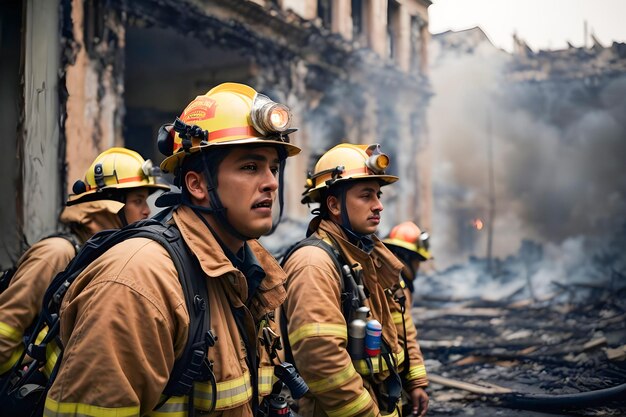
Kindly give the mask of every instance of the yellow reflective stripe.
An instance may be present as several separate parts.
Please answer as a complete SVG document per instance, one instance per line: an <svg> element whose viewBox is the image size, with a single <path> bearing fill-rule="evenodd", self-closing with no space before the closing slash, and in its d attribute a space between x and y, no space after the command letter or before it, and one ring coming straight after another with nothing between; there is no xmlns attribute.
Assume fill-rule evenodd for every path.
<svg viewBox="0 0 626 417"><path fill-rule="evenodd" d="M404 289L406 288L406 284L404 279L400 279L400 286L403 290Z"/></svg>
<svg viewBox="0 0 626 417"><path fill-rule="evenodd" d="M181 396L179 397L171 397L157 410L152 411L146 415L148 416L153 417L187 417L187 412L188 396Z"/></svg>
<svg viewBox="0 0 626 417"><path fill-rule="evenodd" d="M39 333L37 336L35 343L38 344L40 344L45 336L47 335L48 328L46 325Z"/></svg>
<svg viewBox="0 0 626 417"><path fill-rule="evenodd" d="M289 340L291 345L293 346L303 339L308 337L323 336L333 336L340 337L347 340L347 327L343 324L317 323L310 323L302 326L289 334Z"/></svg>
<svg viewBox="0 0 626 417"><path fill-rule="evenodd" d="M241 377L217 383L217 400L215 408L217 410L229 408L246 403L252 396L252 389L249 372L247 372ZM212 388L211 384L201 382L194 384L194 393L195 397L194 402L195 406L204 410L209 410L211 407L212 393Z"/></svg>
<svg viewBox="0 0 626 417"><path fill-rule="evenodd" d="M347 367L341 371L326 378L314 381L307 382L309 389L314 393L319 393L329 391L338 387L342 385L347 381L352 378L356 375L356 371L352 363L349 363Z"/></svg>
<svg viewBox="0 0 626 417"><path fill-rule="evenodd" d="M139 416L140 411L139 406L111 408L79 403L67 403L54 401L48 396L45 403L43 417L129 417Z"/></svg>
<svg viewBox="0 0 626 417"><path fill-rule="evenodd" d="M8 360L0 365L0 374L2 374L10 370L19 359L23 351L23 347L24 346L20 345L13 352Z"/></svg>
<svg viewBox="0 0 626 417"><path fill-rule="evenodd" d="M381 356L371 358L373 373L377 374L388 370L387 364ZM358 360L353 360L353 364L357 372L362 375L369 375L370 373L366 360L362 359ZM404 362L405 358L404 352L403 350L398 353L394 355L396 359L396 364L399 369L400 365Z"/></svg>
<svg viewBox="0 0 626 417"><path fill-rule="evenodd" d="M262 396L268 395L271 391L274 383L277 379L274 374L274 366L263 366L259 368L258 379L260 380L258 381L259 395Z"/></svg>
<svg viewBox="0 0 626 417"><path fill-rule="evenodd" d="M46 362L43 371L46 377L50 377L56 363L59 359L59 355L61 350L55 342L50 342L46 347Z"/></svg>
<svg viewBox="0 0 626 417"><path fill-rule="evenodd" d="M364 391L354 400L349 402L340 408L332 410L328 410L327 413L328 417L349 417L357 414L363 410L372 400L370 395L366 390L362 390Z"/></svg>
<svg viewBox="0 0 626 417"><path fill-rule="evenodd" d="M20 342L23 334L23 333L17 329L3 322L0 322L0 335L13 341Z"/></svg>
<svg viewBox="0 0 626 417"><path fill-rule="evenodd" d="M391 313L394 324L399 325L403 324L402 323L402 316L403 316L401 312L399 312L395 311ZM412 320L411 316L408 316L405 320L405 324L407 328L414 326Z"/></svg>
<svg viewBox="0 0 626 417"><path fill-rule="evenodd" d="M382 417L383 416L394 417L400 417L400 415L398 411L398 407L397 406L391 414L386 414L381 412Z"/></svg>
<svg viewBox="0 0 626 417"><path fill-rule="evenodd" d="M394 324L402 324L402 320L403 314L400 312L393 311L391 314Z"/></svg>
<svg viewBox="0 0 626 417"><path fill-rule="evenodd" d="M408 381L417 379L422 378L427 376L426 370L424 365L422 363L421 365L411 366L407 374L406 379Z"/></svg>

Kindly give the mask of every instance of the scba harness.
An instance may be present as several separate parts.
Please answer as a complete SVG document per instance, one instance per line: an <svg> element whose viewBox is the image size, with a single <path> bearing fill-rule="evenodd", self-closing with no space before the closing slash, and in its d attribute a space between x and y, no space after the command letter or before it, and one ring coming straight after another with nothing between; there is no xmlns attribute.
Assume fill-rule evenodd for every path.
<svg viewBox="0 0 626 417"><path fill-rule="evenodd" d="M357 316L357 310L364 305L364 300L370 296L360 277L362 271L359 264L349 265L330 238L324 239L311 235L287 249L285 253L280 259L280 263L283 268L290 256L302 247L311 246L319 247L328 254L340 276L342 313L347 325ZM399 365L396 360L389 344L383 339L381 345L381 356L391 374L385 379L386 394L380 403L386 405L387 412L393 412L402 395L402 381L401 376L405 375L409 367L409 360L407 342L404 343L404 355L405 365L402 374L398 373L397 369ZM406 328L404 317L406 299L399 286L384 290L386 294L400 305L405 337L406 339ZM374 375L375 372L371 357L359 358L352 357L356 370L363 375ZM294 360L288 337L284 337L285 358L289 362L297 365ZM282 335L288 335L286 311L281 306L281 315L280 325Z"/></svg>
<svg viewBox="0 0 626 417"><path fill-rule="evenodd" d="M196 277L205 277L199 263L186 245L175 225L165 225L155 220L147 219L132 224L118 230L106 230L96 234L81 249L65 270L56 276L44 295L42 311L27 343L27 347L0 389L0 408L14 416L41 415L46 394L59 371L63 349L59 334L60 328L59 310L65 294L78 275L91 263L116 244L131 238L147 238L157 241L166 249L176 268L178 277L182 287L190 320L187 344L181 356L176 360L168 382L164 390L162 400L155 409L159 408L172 396L189 395L189 415L193 417L193 382L198 381L209 381L212 387L211 412L215 406L217 391L212 367L207 358L208 349L216 343L216 338L210 328L210 311L206 281ZM34 360L26 367L22 367L26 353ZM48 377L43 379L40 369L44 369Z"/></svg>

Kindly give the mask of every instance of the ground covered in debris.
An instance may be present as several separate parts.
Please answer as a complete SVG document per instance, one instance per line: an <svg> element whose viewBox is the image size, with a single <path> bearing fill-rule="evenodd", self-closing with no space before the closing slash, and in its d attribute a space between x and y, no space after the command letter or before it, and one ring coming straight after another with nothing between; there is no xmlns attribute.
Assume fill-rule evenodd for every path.
<svg viewBox="0 0 626 417"><path fill-rule="evenodd" d="M626 288L596 287L569 284L565 296L540 301L530 299L491 301L480 298L461 298L418 296L414 299L413 316L418 327L420 342L426 361L427 370L432 377L430 391L430 416L535 416L548 415L626 416L626 395L621 395L617 401L603 401L591 408L534 405L522 407L533 410L521 410L507 400L506 391L537 395L554 395L573 394L615 387L626 382Z"/></svg>

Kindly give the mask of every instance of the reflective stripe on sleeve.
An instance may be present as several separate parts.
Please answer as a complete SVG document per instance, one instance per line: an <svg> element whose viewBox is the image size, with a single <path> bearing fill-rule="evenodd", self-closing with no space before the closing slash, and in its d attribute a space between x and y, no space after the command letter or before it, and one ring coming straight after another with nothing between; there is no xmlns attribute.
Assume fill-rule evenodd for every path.
<svg viewBox="0 0 626 417"><path fill-rule="evenodd" d="M160 407L156 410L150 412L146 416L153 417L187 417L188 400L188 396L182 396L178 397L171 397Z"/></svg>
<svg viewBox="0 0 626 417"><path fill-rule="evenodd" d="M217 401L215 409L220 410L234 407L246 403L252 396L252 389L249 372L245 372L243 376L230 380L219 382L217 384ZM208 411L211 407L212 393L212 388L211 384L199 382L194 384L194 403L197 408Z"/></svg>
<svg viewBox="0 0 626 417"><path fill-rule="evenodd" d="M398 325L402 325L402 317L403 317L402 313L395 311L391 313L394 324ZM414 325L410 316L408 316L405 321L405 326L406 324L407 328L412 327L414 326Z"/></svg>
<svg viewBox="0 0 626 417"><path fill-rule="evenodd" d="M50 342L46 347L46 362L43 371L45 376L49 378L59 357L61 350L57 345L56 342Z"/></svg>
<svg viewBox="0 0 626 417"><path fill-rule="evenodd" d="M49 378L59 357L61 350L55 341L50 341L46 346L46 362L43 368L43 372L45 376ZM35 343L39 345L47 334L48 330L48 327L44 327L37 336Z"/></svg>
<svg viewBox="0 0 626 417"><path fill-rule="evenodd" d="M409 381L418 379L426 377L427 375L425 367L422 363L421 365L411 366L406 376L406 380Z"/></svg>
<svg viewBox="0 0 626 417"><path fill-rule="evenodd" d="M291 345L293 346L303 339L310 337L323 336L335 336L343 339L347 339L347 327L343 324L319 323L310 323L302 326L289 334L289 340Z"/></svg>
<svg viewBox="0 0 626 417"><path fill-rule="evenodd" d="M372 400L370 394L366 390L362 390L364 391L355 399L347 403L343 406L337 409L331 410L326 411L328 417L349 417L357 414L361 412Z"/></svg>
<svg viewBox="0 0 626 417"><path fill-rule="evenodd" d="M88 404L56 402L49 397L47 397L43 414L44 417L131 417L138 416L140 412L139 406L124 407L110 408L97 406Z"/></svg>
<svg viewBox="0 0 626 417"><path fill-rule="evenodd" d="M393 312L391 312L391 314L394 324L402 324L402 322L403 314L399 312L395 311Z"/></svg>
<svg viewBox="0 0 626 417"><path fill-rule="evenodd" d="M375 357L371 358L373 373L376 374L387 371L387 362L380 356ZM361 359L352 361L357 372L362 375L370 375L370 371L367 362L363 359ZM402 363L404 363L405 358L404 351L400 351L399 353L394 354L396 361L396 365L399 369Z"/></svg>
<svg viewBox="0 0 626 417"><path fill-rule="evenodd" d="M4 363L0 364L0 374L2 374L10 370L19 359L23 351L23 347L21 344L19 347L15 349L8 360Z"/></svg>
<svg viewBox="0 0 626 417"><path fill-rule="evenodd" d="M307 383L311 392L315 393L319 393L329 391L343 385L347 381L354 377L356 375L356 371L352 363L349 363L348 366L339 372L328 377L318 380L312 381Z"/></svg>
<svg viewBox="0 0 626 417"><path fill-rule="evenodd" d="M0 336L2 336L13 341L17 342L21 341L21 340L23 333L17 329L3 322L0 322Z"/></svg>
<svg viewBox="0 0 626 417"><path fill-rule="evenodd" d="M269 395L271 391L274 383L277 379L274 374L274 366L263 366L259 368L258 381L259 395L264 396Z"/></svg>

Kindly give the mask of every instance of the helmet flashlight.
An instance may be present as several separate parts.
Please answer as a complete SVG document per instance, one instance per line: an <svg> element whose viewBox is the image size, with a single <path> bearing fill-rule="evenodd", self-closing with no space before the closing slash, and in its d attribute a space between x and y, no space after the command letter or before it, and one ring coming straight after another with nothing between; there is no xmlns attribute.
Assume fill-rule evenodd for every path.
<svg viewBox="0 0 626 417"><path fill-rule="evenodd" d="M269 135L273 133L278 133L286 131L289 128L291 120L291 113L287 106L274 102L266 96L261 94L257 94L253 102L251 113L251 119L253 127L264 135Z"/></svg>

